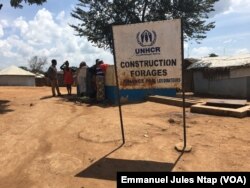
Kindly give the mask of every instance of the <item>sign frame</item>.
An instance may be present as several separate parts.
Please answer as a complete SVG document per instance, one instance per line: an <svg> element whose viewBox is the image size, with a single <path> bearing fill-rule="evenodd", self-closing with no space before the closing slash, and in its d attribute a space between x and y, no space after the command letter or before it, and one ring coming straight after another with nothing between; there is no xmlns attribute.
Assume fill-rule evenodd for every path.
<svg viewBox="0 0 250 188"><path fill-rule="evenodd" d="M181 53L182 55L181 46L181 22L180 18L175 20L168 20L122 25L116 25L112 27L113 35L113 43L115 47L116 57L116 66L118 74L118 84L121 89L149 89L177 88L181 88L181 72L182 62Z"/></svg>
<svg viewBox="0 0 250 188"><path fill-rule="evenodd" d="M180 20L180 36L179 36L181 40L180 41L180 49L181 69L181 88L182 92L183 108L183 147L181 151L184 152L186 148L187 144L186 127L186 119L185 100L185 93L184 74L185 76L184 69L184 44L183 27L183 23L182 19L177 19ZM121 100L119 78L118 73L117 58L115 42L114 33L114 27L116 27L119 25L112 25L112 37L113 51L114 61L115 71L115 75L117 91L117 95L119 110L120 120L122 137L122 141L123 141L122 145L125 144L125 138L123 120L121 104ZM168 20L163 20L166 21ZM148 22L143 22L146 23Z"/></svg>

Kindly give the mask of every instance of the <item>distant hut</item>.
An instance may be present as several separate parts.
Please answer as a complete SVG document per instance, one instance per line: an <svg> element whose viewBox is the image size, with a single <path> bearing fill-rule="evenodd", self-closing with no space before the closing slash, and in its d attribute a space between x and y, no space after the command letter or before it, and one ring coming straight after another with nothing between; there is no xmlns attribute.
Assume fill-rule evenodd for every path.
<svg viewBox="0 0 250 188"><path fill-rule="evenodd" d="M194 89L194 93L198 94L202 94L216 96L232 98L246 99L250 99L250 54L243 55L231 57L216 57L204 58L197 62L190 65L187 70L193 70Z"/></svg>
<svg viewBox="0 0 250 188"><path fill-rule="evenodd" d="M187 58L185 59L184 60L183 68L184 74L184 79L183 77L185 91L188 92L193 92L194 88L193 83L193 71L187 70L188 67L194 63L198 61L199 61L199 59L191 58Z"/></svg>
<svg viewBox="0 0 250 188"><path fill-rule="evenodd" d="M47 80L43 74L37 73L36 72L35 78L35 82L36 86L44 86L48 85L47 82Z"/></svg>
<svg viewBox="0 0 250 188"><path fill-rule="evenodd" d="M32 73L28 71L22 69L16 66L10 66L0 71L0 85L3 86L35 86L35 74Z"/></svg>
<svg viewBox="0 0 250 188"><path fill-rule="evenodd" d="M59 87L65 86L64 83L64 75L63 71L58 71L57 73L58 83Z"/></svg>

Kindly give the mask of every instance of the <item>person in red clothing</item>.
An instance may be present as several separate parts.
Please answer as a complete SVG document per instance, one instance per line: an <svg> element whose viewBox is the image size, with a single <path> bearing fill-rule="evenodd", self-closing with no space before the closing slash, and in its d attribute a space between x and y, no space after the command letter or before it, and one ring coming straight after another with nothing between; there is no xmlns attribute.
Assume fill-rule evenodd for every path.
<svg viewBox="0 0 250 188"><path fill-rule="evenodd" d="M100 62L100 65L99 65L103 72L106 73L107 67L108 69L108 64L105 64L102 59Z"/></svg>
<svg viewBox="0 0 250 188"><path fill-rule="evenodd" d="M65 84L67 89L68 95L71 95L72 87L73 82L74 82L73 78L73 74L72 70L69 66L69 62L67 61L66 60L60 68L62 71L63 69L64 75L64 84Z"/></svg>

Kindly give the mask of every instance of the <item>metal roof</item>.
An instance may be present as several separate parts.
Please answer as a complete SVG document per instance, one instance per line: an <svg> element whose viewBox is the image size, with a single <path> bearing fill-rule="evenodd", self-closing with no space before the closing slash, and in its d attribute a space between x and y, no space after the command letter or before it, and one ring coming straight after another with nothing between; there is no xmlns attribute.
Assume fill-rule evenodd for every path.
<svg viewBox="0 0 250 188"><path fill-rule="evenodd" d="M43 74L37 73L35 75L36 78L44 78L45 76Z"/></svg>
<svg viewBox="0 0 250 188"><path fill-rule="evenodd" d="M228 68L237 67L250 66L250 54L245 54L243 55L234 56L230 57L211 57L203 58L200 60L190 65L187 69L196 69L211 68L215 68L213 69L220 68Z"/></svg>
<svg viewBox="0 0 250 188"><path fill-rule="evenodd" d="M0 73L0 75L14 75L29 76L34 76L36 75L28 71L24 70L23 69L13 65L11 66L1 70Z"/></svg>

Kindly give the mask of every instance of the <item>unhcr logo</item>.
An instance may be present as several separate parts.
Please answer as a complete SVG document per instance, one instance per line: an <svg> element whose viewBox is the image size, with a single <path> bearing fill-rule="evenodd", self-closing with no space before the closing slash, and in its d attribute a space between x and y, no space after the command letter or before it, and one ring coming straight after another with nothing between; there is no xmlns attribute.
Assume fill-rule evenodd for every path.
<svg viewBox="0 0 250 188"><path fill-rule="evenodd" d="M151 46L154 45L154 44L156 40L157 36L155 32L156 31L149 32L151 31L145 30L142 33L138 32L137 35L137 40L138 44L139 44L143 47L147 46Z"/></svg>
<svg viewBox="0 0 250 188"><path fill-rule="evenodd" d="M139 48L135 49L135 51L136 55L141 56L141 55L145 55L160 54L160 47L153 47L154 43L155 44L157 37L156 32L154 31L151 32L147 30L142 31L144 32L138 32L136 38L139 45L144 48Z"/></svg>

